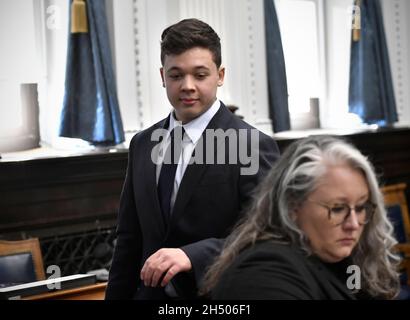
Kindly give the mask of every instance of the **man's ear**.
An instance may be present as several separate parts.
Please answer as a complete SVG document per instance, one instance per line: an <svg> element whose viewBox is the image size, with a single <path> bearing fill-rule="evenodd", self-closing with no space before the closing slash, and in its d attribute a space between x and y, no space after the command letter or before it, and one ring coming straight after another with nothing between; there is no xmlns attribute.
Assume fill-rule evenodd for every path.
<svg viewBox="0 0 410 320"><path fill-rule="evenodd" d="M218 71L218 86L222 86L224 82L225 72L225 67L220 67Z"/></svg>
<svg viewBox="0 0 410 320"><path fill-rule="evenodd" d="M164 88L165 86L164 70L163 67L160 68L160 73L162 81L162 84Z"/></svg>

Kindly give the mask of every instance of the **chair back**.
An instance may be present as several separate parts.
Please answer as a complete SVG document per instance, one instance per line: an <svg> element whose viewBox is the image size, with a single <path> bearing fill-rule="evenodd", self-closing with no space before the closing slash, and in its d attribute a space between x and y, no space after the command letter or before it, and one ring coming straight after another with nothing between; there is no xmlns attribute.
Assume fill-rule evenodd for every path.
<svg viewBox="0 0 410 320"><path fill-rule="evenodd" d="M391 185L383 187L382 190L384 196L384 200L386 208L388 212L389 219L393 224L397 241L400 243L410 243L410 219L408 207L405 193L406 185L404 182L399 184Z"/></svg>
<svg viewBox="0 0 410 320"><path fill-rule="evenodd" d="M398 242L396 246L397 251L401 254L403 259L401 265L403 272L401 278L402 288L401 295L403 299L410 299L410 220L408 207L405 194L406 184L402 183L386 186L381 189L384 196L384 200L388 216L393 225L396 238Z"/></svg>
<svg viewBox="0 0 410 320"><path fill-rule="evenodd" d="M39 240L36 237L31 239L15 241L8 241L0 240L0 285L5 286L30 282L41 280L45 280L45 276L43 262Z"/></svg>

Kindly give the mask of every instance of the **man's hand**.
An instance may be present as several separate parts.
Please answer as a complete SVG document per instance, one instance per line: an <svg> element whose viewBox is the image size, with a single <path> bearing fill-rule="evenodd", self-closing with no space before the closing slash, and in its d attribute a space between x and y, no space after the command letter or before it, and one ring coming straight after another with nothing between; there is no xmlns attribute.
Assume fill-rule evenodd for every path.
<svg viewBox="0 0 410 320"><path fill-rule="evenodd" d="M162 276L164 276L160 284L163 287L167 285L168 283L177 273L182 272L189 271L193 268L190 260L183 250L176 248L164 248L157 251L148 258L145 262L140 275L141 280L143 281L145 286L149 286L154 287L158 286L158 283Z"/></svg>

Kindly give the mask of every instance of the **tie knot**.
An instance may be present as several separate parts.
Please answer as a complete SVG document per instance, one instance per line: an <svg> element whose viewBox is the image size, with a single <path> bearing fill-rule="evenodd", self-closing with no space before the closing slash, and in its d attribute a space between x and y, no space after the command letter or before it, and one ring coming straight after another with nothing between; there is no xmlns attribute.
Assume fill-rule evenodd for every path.
<svg viewBox="0 0 410 320"><path fill-rule="evenodd" d="M178 139L182 140L185 133L185 130L183 126L177 126L173 128L170 133L171 139Z"/></svg>
<svg viewBox="0 0 410 320"><path fill-rule="evenodd" d="M181 126L176 126L170 133L170 140L172 146L176 145L178 149L179 148L182 146L185 134L185 129Z"/></svg>

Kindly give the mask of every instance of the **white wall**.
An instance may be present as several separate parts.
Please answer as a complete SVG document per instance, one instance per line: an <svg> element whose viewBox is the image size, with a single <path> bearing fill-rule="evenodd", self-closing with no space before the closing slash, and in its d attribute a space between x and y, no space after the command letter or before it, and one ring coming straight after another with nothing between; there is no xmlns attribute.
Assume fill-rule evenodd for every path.
<svg viewBox="0 0 410 320"><path fill-rule="evenodd" d="M346 127L351 122L352 126L356 125L352 119L347 119L348 105L348 91L349 83L350 61L351 22L349 14L353 2L350 0L326 0L324 3L325 23L324 28L325 32L326 72L326 92L327 94L321 109L323 116L321 120L323 127L328 128L338 128L341 126Z"/></svg>
<svg viewBox="0 0 410 320"><path fill-rule="evenodd" d="M69 12L68 1L64 0L41 0L43 4L41 8L41 19L42 23L44 51L43 58L45 62L44 74L41 79L40 96L40 131L42 140L44 144L57 147L59 143L58 133L64 92L68 28L68 14Z"/></svg>
<svg viewBox="0 0 410 320"><path fill-rule="evenodd" d="M222 42L223 63L227 70L225 85L217 94L225 103L240 106L239 113L245 116L245 120L271 134L271 128L268 112L264 30L263 21L263 0L106 0L109 10L109 20L115 25L110 35L117 81L118 96L125 129L131 135L136 131L147 127L164 117L170 109L159 75L160 34L165 27L183 18L197 17L210 23L221 36ZM26 147L34 140L27 140L31 124L27 123L28 116L21 106L20 83L39 83L41 137L44 142L55 146L60 143L57 133L63 97L66 48L67 42L68 0L23 0L5 1L1 0L0 8L0 152L8 150L10 143L15 150ZM325 45L321 64L323 68L324 88L328 94L322 103L322 123L331 124L330 117L339 108L347 108L347 90L348 82L350 31L343 29L348 23L346 10L351 4L351 0L317 0L324 8L325 17L320 20L326 33L319 35ZM410 125L410 18L410 2L406 0L382 0L387 38L399 115L400 125Z"/></svg>
<svg viewBox="0 0 410 320"><path fill-rule="evenodd" d="M36 120L37 110L37 106L35 102L31 103L29 96L25 96L20 85L27 83L38 83L41 74L39 61L41 52L37 45L39 43L35 19L35 4L34 0L17 0L15 1L0 1L0 42L1 46L0 55L0 152L22 149L33 147L38 144L38 133L32 127L39 127ZM36 92L32 90L30 95L35 100Z"/></svg>
<svg viewBox="0 0 410 320"><path fill-rule="evenodd" d="M125 131L133 131L145 128L165 117L171 109L160 78L160 37L164 28L184 18L195 17L208 22L221 37L223 64L226 68L226 77L224 86L218 91L218 97L227 104L234 104L240 108L238 112L243 115L247 121L268 133L272 132L268 112L267 84L263 14L263 0L257 0L188 0L122 0L113 2L114 13L115 57L120 105L122 113L128 115L124 120Z"/></svg>
<svg viewBox="0 0 410 320"><path fill-rule="evenodd" d="M38 60L35 41L36 37L35 33L34 12L34 0L15 0L13 1L0 1L0 37L1 41L0 60L0 80L11 79L23 82L30 82L37 81L38 77L37 58Z"/></svg>

